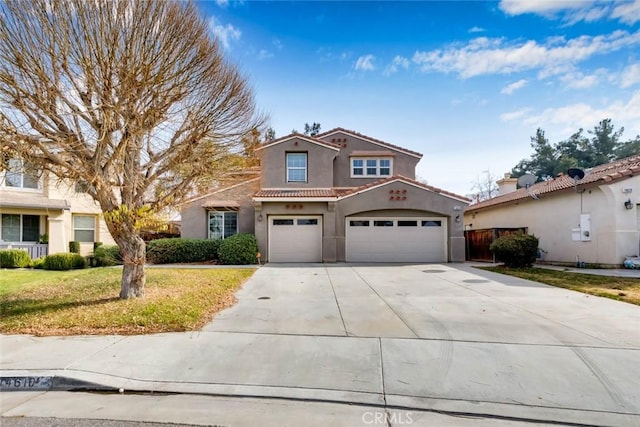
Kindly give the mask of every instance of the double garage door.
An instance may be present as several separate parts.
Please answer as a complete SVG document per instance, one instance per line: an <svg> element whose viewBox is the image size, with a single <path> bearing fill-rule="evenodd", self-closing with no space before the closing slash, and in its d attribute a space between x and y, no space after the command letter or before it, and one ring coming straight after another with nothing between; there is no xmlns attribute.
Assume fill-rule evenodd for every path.
<svg viewBox="0 0 640 427"><path fill-rule="evenodd" d="M347 217L346 222L346 262L447 262L446 237L446 218L440 217L392 218L383 218Z"/></svg>
<svg viewBox="0 0 640 427"><path fill-rule="evenodd" d="M383 218L369 217L348 217L345 222L346 262L447 262L447 243L446 217L387 217ZM269 262L322 262L322 216L305 216L289 217L269 216Z"/></svg>

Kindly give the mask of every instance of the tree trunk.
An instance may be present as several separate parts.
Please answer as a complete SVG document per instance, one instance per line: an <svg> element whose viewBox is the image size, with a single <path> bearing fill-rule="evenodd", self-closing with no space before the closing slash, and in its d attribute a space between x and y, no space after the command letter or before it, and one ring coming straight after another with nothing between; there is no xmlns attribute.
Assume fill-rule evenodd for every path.
<svg viewBox="0 0 640 427"><path fill-rule="evenodd" d="M146 248L145 243L140 236L134 235L124 237L123 235L119 240L119 244L124 263L122 277L122 285L120 295L120 299L125 299L144 296L144 289L146 281L144 266L146 259Z"/></svg>

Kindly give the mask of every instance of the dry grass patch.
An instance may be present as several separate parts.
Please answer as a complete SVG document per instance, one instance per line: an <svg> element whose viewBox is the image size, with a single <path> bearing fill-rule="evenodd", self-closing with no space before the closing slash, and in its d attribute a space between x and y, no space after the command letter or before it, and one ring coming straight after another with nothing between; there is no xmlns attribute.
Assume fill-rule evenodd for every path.
<svg viewBox="0 0 640 427"><path fill-rule="evenodd" d="M501 266L496 267L477 267L486 270L501 273L550 285L598 296L605 297L638 305L640 305L640 279L594 275L579 273L559 271L540 268L533 268L513 269Z"/></svg>
<svg viewBox="0 0 640 427"><path fill-rule="evenodd" d="M95 269L58 272L43 271L3 270L0 280L0 332L7 334L29 334L40 336L85 334L92 335L123 334L127 335L196 330L202 327L216 312L235 303L234 293L253 273L255 269L147 269L146 297L141 299L119 300L121 270L112 268L94 268Z"/></svg>

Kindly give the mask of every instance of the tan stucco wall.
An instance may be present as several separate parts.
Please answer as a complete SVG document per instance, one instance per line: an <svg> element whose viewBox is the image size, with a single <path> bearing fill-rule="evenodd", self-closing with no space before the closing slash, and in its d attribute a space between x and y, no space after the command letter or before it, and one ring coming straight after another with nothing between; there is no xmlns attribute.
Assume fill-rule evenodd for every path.
<svg viewBox="0 0 640 427"><path fill-rule="evenodd" d="M541 196L539 200L528 199L478 211L474 211L471 205L465 213L465 225L472 230L499 227L528 227L529 233L537 236L540 240L539 247L544 250L542 261L564 263L576 263L576 257L585 262L611 266L623 264L624 256L638 254L640 237L637 221L637 208L636 203L640 202L640 176L609 184L590 188L581 194L575 193L573 189ZM580 213L591 214L591 241L572 241L572 229L579 227ZM633 210L624 209L624 201L630 198L634 204ZM623 193L623 187L632 189L632 193Z"/></svg>
<svg viewBox="0 0 640 427"><path fill-rule="evenodd" d="M334 163L334 172L333 185L337 187L355 187L364 185L381 179L380 177L370 178L350 178L351 170L350 154L354 151L390 151L394 153L393 161L392 175L401 175L415 180L415 168L420 159L394 150L387 147L381 146L347 134L338 132L323 139L328 142L339 139L346 142L340 142L340 144L346 144L346 147L341 148L340 153Z"/></svg>
<svg viewBox="0 0 640 427"><path fill-rule="evenodd" d="M301 138L295 137L290 140L284 141L265 148L259 151L261 162L261 188L331 188L333 184L333 160L338 152L321 144L312 143ZM286 171L286 155L290 152L307 152L307 182L287 182Z"/></svg>
<svg viewBox="0 0 640 427"><path fill-rule="evenodd" d="M260 183L258 179L254 179L243 184L234 186L228 189L214 193L209 196L197 199L182 206L181 213L181 237L204 239L208 238L208 210L201 206L212 200L230 200L238 202L240 206L238 212L238 231L241 233L254 233L254 207L251 197L259 188Z"/></svg>

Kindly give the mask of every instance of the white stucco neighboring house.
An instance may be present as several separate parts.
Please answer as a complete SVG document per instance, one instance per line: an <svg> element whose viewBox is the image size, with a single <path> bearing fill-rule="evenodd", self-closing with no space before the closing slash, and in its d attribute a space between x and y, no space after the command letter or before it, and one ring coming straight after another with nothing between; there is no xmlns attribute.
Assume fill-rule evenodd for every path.
<svg viewBox="0 0 640 427"><path fill-rule="evenodd" d="M101 208L84 190L82 185L62 180L24 168L20 160L9 160L9 169L0 173L0 249L13 248L27 249L33 258L54 253L69 252L69 241L80 241L81 254L86 255L93 251L93 242L100 242L110 245L115 244L101 216Z"/></svg>
<svg viewBox="0 0 640 427"><path fill-rule="evenodd" d="M527 188L515 189L515 179L506 178L498 182L502 188L499 196L469 206L464 215L465 232L467 236L467 253L469 259L469 245L473 245L473 238L483 232L497 236L500 231L523 229L539 238L541 262L563 264L573 264L581 262L609 267L617 267L622 265L626 257L640 254L640 154L585 170L585 177L577 181L565 174L550 180L534 184Z"/></svg>

